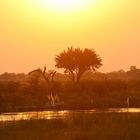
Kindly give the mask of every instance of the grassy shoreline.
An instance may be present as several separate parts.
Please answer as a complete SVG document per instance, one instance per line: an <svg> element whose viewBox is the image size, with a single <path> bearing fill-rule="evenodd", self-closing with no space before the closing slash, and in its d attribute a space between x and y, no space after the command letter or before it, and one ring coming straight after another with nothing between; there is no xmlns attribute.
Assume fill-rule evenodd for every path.
<svg viewBox="0 0 140 140"><path fill-rule="evenodd" d="M102 113L104 114L93 114L89 115L85 114L80 115L70 116L66 119L62 120L34 120L5 123L0 124L0 139L3 140L56 140L91 140L95 139L100 140L139 140L140 138L140 132L139 134L140 128L140 113L136 114L106 114Z"/></svg>

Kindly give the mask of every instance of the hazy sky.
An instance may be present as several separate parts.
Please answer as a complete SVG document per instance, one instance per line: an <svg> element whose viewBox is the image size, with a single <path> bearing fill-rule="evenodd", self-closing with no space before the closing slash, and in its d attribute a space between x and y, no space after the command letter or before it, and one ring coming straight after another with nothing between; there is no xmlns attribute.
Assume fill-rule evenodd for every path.
<svg viewBox="0 0 140 140"><path fill-rule="evenodd" d="M48 0L0 0L0 73L7 72L28 72L35 68L42 67L46 65L48 69L54 69L55 64L54 59L55 55L59 53L64 49L65 49L69 46L84 48L92 48L100 55L103 60L103 67L99 70L105 72L122 69L128 70L130 65L135 65L140 68L140 0L86 0L80 3L72 4L69 6L66 4L59 3L55 4L48 4L46 1Z"/></svg>

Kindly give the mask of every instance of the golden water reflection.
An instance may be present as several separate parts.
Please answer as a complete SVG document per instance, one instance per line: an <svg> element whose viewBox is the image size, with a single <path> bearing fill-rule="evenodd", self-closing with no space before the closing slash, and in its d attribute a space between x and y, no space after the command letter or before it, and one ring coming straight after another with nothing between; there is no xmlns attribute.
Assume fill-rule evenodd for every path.
<svg viewBox="0 0 140 140"><path fill-rule="evenodd" d="M34 112L28 112L12 113L4 113L0 115L0 120L1 122L10 121L28 120L35 120L40 119L38 120L45 119L49 120L54 119L65 119L70 116L75 115L87 113L91 114L92 113L140 113L140 108L118 108L120 109L115 108L111 108L109 109L101 109L97 110L97 109L90 110L86 110L70 111L66 111L68 110L62 111L50 111Z"/></svg>

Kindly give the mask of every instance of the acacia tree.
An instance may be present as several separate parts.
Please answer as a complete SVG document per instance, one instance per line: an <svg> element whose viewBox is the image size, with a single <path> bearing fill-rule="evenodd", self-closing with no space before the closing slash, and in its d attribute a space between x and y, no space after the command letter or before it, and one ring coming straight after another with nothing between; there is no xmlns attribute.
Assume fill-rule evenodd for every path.
<svg viewBox="0 0 140 140"><path fill-rule="evenodd" d="M86 48L83 50L79 48L75 48L75 50L73 47L67 48L69 49L65 50L58 55L56 55L55 59L56 65L54 65L58 68L64 68L66 73L68 73L73 82L78 83L83 74L88 70L92 70L94 71L100 67L101 65L102 67L101 58L96 53L93 49L90 49Z"/></svg>

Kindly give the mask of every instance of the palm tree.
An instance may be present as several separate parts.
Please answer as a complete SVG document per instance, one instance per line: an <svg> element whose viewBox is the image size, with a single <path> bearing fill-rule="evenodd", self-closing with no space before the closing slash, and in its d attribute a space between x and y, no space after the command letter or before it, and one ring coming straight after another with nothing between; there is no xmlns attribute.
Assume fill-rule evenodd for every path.
<svg viewBox="0 0 140 140"><path fill-rule="evenodd" d="M58 55L56 55L55 60L57 69L58 68L64 68L66 73L68 73L73 82L78 83L82 76L87 70L91 70L95 71L97 69L101 66L102 66L101 59L95 52L93 49L90 49L86 48L83 50L79 48L75 48L71 47L66 50L65 50Z"/></svg>

